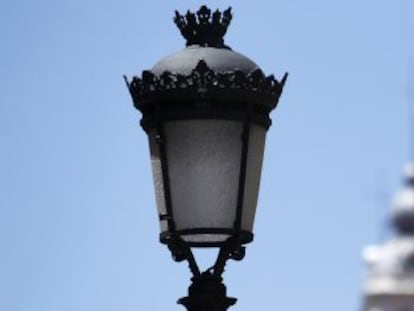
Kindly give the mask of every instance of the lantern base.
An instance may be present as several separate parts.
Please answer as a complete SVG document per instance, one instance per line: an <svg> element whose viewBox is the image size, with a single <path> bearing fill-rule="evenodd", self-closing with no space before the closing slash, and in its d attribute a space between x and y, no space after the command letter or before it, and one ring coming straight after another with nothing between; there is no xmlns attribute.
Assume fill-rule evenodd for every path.
<svg viewBox="0 0 414 311"><path fill-rule="evenodd" d="M222 281L222 276L224 269L227 260L231 259L236 260L242 260L245 255L245 247L243 247L239 236L234 236L227 239L221 246L216 262L212 267L201 273L193 255L191 248L186 242L179 237L170 236L168 246L172 254L174 260L179 262L187 260L191 271L193 275L192 284L189 288L188 296L178 300L178 304L184 305L188 311L225 311L231 306L235 304L237 300L226 296L226 288Z"/></svg>
<svg viewBox="0 0 414 311"><path fill-rule="evenodd" d="M192 278L192 283L188 291L188 296L179 299L177 303L186 307L188 311L226 311L228 308L236 303L237 299L228 297L226 295L226 287L222 282L222 278L214 276L211 272L207 271L198 276Z"/></svg>
<svg viewBox="0 0 414 311"><path fill-rule="evenodd" d="M174 230L174 232L166 231L160 233L160 242L167 245L176 237L180 237L181 240L185 242L188 247L208 248L211 247L222 247L228 244L228 240L233 237L237 235L239 243L243 245L252 242L254 237L253 233L245 230L237 231L233 229L223 228L195 228L191 229Z"/></svg>

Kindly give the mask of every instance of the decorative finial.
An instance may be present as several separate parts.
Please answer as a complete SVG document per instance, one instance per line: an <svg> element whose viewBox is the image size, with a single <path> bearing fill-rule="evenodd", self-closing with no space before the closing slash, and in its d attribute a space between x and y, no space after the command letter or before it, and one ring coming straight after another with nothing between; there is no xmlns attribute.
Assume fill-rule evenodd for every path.
<svg viewBox="0 0 414 311"><path fill-rule="evenodd" d="M213 14L207 6L204 5L195 13L188 11L186 15L180 15L178 11L175 11L174 21L181 33L187 41L187 46L194 45L206 46L210 47L229 48L224 45L224 40L223 38L226 32L232 18L231 7L221 13L218 9Z"/></svg>

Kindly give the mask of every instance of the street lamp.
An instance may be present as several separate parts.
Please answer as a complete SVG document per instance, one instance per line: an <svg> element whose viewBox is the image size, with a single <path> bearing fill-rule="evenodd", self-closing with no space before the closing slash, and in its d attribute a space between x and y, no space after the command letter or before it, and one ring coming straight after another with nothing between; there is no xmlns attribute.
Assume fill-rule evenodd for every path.
<svg viewBox="0 0 414 311"><path fill-rule="evenodd" d="M187 42L186 48L162 59L149 71L143 71L142 78L133 77L131 81L125 78L135 106L142 114L141 125L148 135L158 211L161 231L159 240L167 245L176 261L188 261L193 277L188 296L177 301L191 311L223 311L235 303L237 299L226 297L226 289L221 278L227 259L241 260L245 253L244 245L253 240L253 225L258 195L266 132L271 124L270 113L276 106L286 80L287 73L279 83L273 76L266 77L261 70L253 61L225 45L223 38L232 17L231 8L221 12L217 10L213 12L203 5L196 13L188 12L184 16L176 12L174 21ZM204 272L200 271L192 252L192 247L214 247L219 249L219 254L214 266Z"/></svg>

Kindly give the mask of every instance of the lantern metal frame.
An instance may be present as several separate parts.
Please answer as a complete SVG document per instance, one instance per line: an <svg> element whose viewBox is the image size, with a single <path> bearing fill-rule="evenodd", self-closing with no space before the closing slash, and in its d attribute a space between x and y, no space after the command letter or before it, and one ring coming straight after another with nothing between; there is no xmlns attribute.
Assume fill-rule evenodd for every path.
<svg viewBox="0 0 414 311"><path fill-rule="evenodd" d="M168 231L160 233L160 241L168 245L174 236L194 234L225 234L230 237L237 236L242 244L250 243L253 239L253 233L241 229L241 224L246 176L246 168L251 124L253 123L263 126L267 131L271 124L270 113L276 106L287 78L287 72L279 83L273 76L266 77L259 68L248 75L236 70L231 72L217 73L210 69L204 60L200 60L190 75L173 74L166 71L159 77L149 71L144 71L141 79L135 76L130 83L125 76L126 83L133 98L135 107L141 111L143 116L140 124L146 132L155 127L156 133L156 141L159 147L166 208L166 214L160 216L160 221L166 220L168 224ZM170 188L170 182L164 129L163 122L188 119L210 119L235 120L243 122L240 170L235 220L233 229L223 228L203 228L176 230L173 212ZM192 247L221 247L222 242L215 243L211 242L186 242ZM183 84L179 81L185 81L189 84Z"/></svg>

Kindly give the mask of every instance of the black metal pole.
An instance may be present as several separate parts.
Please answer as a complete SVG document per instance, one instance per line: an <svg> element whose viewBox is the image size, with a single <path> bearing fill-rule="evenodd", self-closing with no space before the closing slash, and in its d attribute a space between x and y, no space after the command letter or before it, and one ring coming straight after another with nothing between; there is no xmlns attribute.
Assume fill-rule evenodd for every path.
<svg viewBox="0 0 414 311"><path fill-rule="evenodd" d="M192 283L188 291L188 296L178 300L178 303L186 307L188 311L226 311L228 308L236 303L237 299L226 296L226 287L222 282L222 278L213 275L210 271L206 271L199 276L192 278Z"/></svg>

